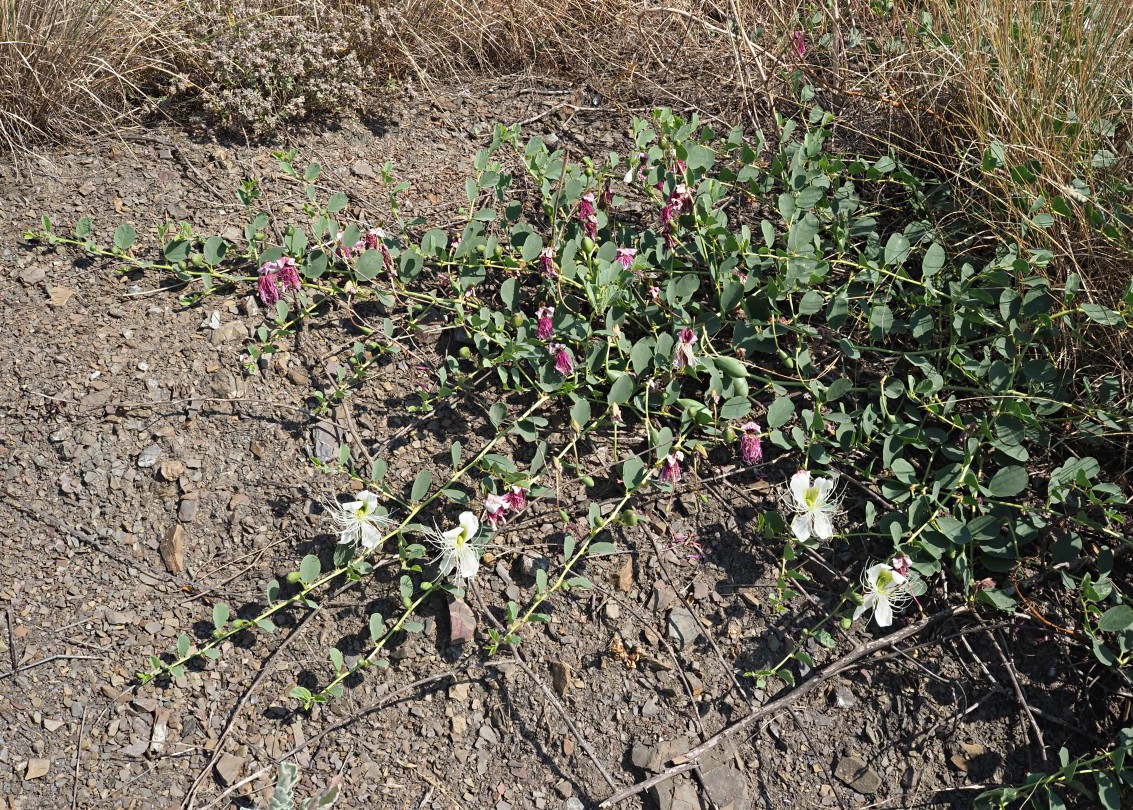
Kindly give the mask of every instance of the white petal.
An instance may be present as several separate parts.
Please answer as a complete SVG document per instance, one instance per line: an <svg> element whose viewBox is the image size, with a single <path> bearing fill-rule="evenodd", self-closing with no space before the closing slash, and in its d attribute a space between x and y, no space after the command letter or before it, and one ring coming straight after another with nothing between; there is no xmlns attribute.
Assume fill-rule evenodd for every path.
<svg viewBox="0 0 1133 810"><path fill-rule="evenodd" d="M480 524L475 514L470 511L464 511L459 517L459 525L464 532L466 540L470 540L478 533Z"/></svg>
<svg viewBox="0 0 1133 810"><path fill-rule="evenodd" d="M441 533L441 540L450 547L455 546L456 541L461 538L462 534L464 533L464 529L461 525L457 527Z"/></svg>
<svg viewBox="0 0 1133 810"><path fill-rule="evenodd" d="M802 513L795 516L792 522L792 531L797 539L801 542L805 542L811 537L812 531L812 519L810 513Z"/></svg>
<svg viewBox="0 0 1133 810"><path fill-rule="evenodd" d="M363 491L358 494L358 499L364 506L367 514L374 512L378 506L378 497L374 494L368 491Z"/></svg>
<svg viewBox="0 0 1133 810"><path fill-rule="evenodd" d="M829 515L824 511L816 509L813 513L813 525L815 534L822 540L830 540L833 536L833 526Z"/></svg>
<svg viewBox="0 0 1133 810"><path fill-rule="evenodd" d="M475 549L472 545L466 545L459 554L459 567L458 574L463 579L467 579L476 575L479 569L479 562L478 555Z"/></svg>
<svg viewBox="0 0 1133 810"><path fill-rule="evenodd" d="M881 572L889 568L889 566L883 563L879 563L872 566L865 571L865 578L869 587L876 588L876 584Z"/></svg>
<svg viewBox="0 0 1133 810"><path fill-rule="evenodd" d="M797 505L802 506L806 506L805 494L810 485L810 473L804 470L800 470L790 478L790 491Z"/></svg>
<svg viewBox="0 0 1133 810"><path fill-rule="evenodd" d="M366 549L371 551L377 548L381 540L381 534L374 526L367 522L362 524L361 529L361 545Z"/></svg>
<svg viewBox="0 0 1133 810"><path fill-rule="evenodd" d="M815 479L813 484L819 495L818 503L825 503L829 498L833 490L833 483L832 479L819 477Z"/></svg>
<svg viewBox="0 0 1133 810"><path fill-rule="evenodd" d="M856 608L852 617L854 621L858 620L871 606L872 597L866 597L862 605L860 605Z"/></svg>
<svg viewBox="0 0 1133 810"><path fill-rule="evenodd" d="M442 577L449 577L455 566L455 554L451 553L446 553L441 556L439 563L438 570Z"/></svg>
<svg viewBox="0 0 1133 810"><path fill-rule="evenodd" d="M883 597L879 597L874 612L874 617L879 627L888 627L892 624L893 618L893 612L889 600Z"/></svg>
<svg viewBox="0 0 1133 810"><path fill-rule="evenodd" d="M341 509L345 512L350 514L350 516L354 516L357 511L364 508L365 504L360 500L358 501L348 502L341 505Z"/></svg>
<svg viewBox="0 0 1133 810"><path fill-rule="evenodd" d="M632 183L633 179L634 172L634 168L632 164L629 170L624 177L624 181L627 185Z"/></svg>

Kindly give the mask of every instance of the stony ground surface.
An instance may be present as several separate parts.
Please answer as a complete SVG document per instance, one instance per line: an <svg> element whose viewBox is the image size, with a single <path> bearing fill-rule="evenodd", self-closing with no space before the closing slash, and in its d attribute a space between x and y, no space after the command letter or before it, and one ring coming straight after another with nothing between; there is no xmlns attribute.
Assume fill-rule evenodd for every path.
<svg viewBox="0 0 1133 810"><path fill-rule="evenodd" d="M215 297L186 309L160 277L116 273L114 267L26 245L18 235L46 212L64 228L88 214L102 227L133 220L143 233L165 217L219 233L239 224L235 191L243 177L260 176L277 218L299 209L299 194L276 173L270 145L239 146L169 126L157 126L122 140L48 152L32 166L0 166L0 478L0 609L0 794L10 807L179 807L202 773L195 806L238 806L263 805L279 758L302 766L302 793L342 775L344 807L437 808L591 808L615 790L641 780L785 688L777 682L762 690L742 673L780 660L790 639L825 615L851 555L835 547L812 567L816 582L782 614L772 605L779 550L754 533L755 517L791 470L773 461L754 471L737 468L732 459L708 459L676 499L642 504L643 521L616 537L622 553L589 568L597 590L556 597L551 625L527 628L521 663L509 652L490 657L481 649L489 611L531 595L535 568L557 558L564 531L558 506L581 518L588 500L604 496L575 482L559 481L556 502L537 503L501 537L471 602L475 638L458 644L467 627L442 603L425 603L424 630L394 648L390 668L349 683L344 697L304 715L286 693L296 684L326 682L326 647L363 652L367 614L396 611L396 571L380 568L373 580L328 599L287 649L269 658L278 641L261 635L226 644L221 657L174 682L136 687L132 677L150 654L170 652L180 632L207 635L213 600L254 610L269 579L284 576L305 553L328 555L334 544L320 504L348 490L349 482L312 466L318 443L350 435L387 459L394 479L407 483L421 466L445 464L455 437L470 450L484 441L486 418L478 402L458 402L423 419L407 411L435 353L427 341L380 369L331 419L310 416L310 394L324 384L350 331L344 315L313 328L260 375L243 374L240 355L257 315L244 296ZM972 624L951 622L918 640L929 645L853 669L716 750L700 767L622 805L665 808L968 807L981 783L1015 780L1036 763L1005 670L984 634L952 635ZM520 84L497 89L482 83L403 101L380 121L348 121L330 130L288 133L302 160L319 160L328 183L348 191L362 215L378 217L383 209L374 169L389 160L412 185L405 213L452 223L472 156L495 122L525 121L582 152L620 148L629 113L610 109L574 114L570 96ZM1054 642L1001 627L1036 705L1046 709L1047 746L1090 728L1089 716L1069 717L1080 684L1064 684L1066 651ZM832 653L811 647L820 661L845 653L871 631L857 626ZM215 768L205 769L232 715L235 719ZM182 547L185 571L170 573L169 548ZM269 659L270 669L235 713L234 709ZM279 621L285 636L305 614ZM221 327L204 324L216 310Z"/></svg>

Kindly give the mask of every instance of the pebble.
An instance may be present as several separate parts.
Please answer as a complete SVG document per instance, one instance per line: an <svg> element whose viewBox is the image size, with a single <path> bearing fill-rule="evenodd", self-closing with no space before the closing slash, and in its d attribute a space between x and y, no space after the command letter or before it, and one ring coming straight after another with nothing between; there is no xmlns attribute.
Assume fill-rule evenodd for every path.
<svg viewBox="0 0 1133 810"><path fill-rule="evenodd" d="M142 469L153 467L157 462L161 453L161 447L156 444L151 444L144 449L139 455L137 461L137 466Z"/></svg>
<svg viewBox="0 0 1133 810"><path fill-rule="evenodd" d="M217 774L225 786L231 786L239 779L244 767L245 760L232 754L224 754L215 766Z"/></svg>
<svg viewBox="0 0 1133 810"><path fill-rule="evenodd" d="M678 649L686 649L701 635L701 628L699 623L688 609L677 606L670 611L668 621L668 639L676 645Z"/></svg>
<svg viewBox="0 0 1133 810"><path fill-rule="evenodd" d="M458 646L470 642L473 638L476 626L475 615L469 606L461 599L452 599L449 603L449 614L450 632L449 641L450 645Z"/></svg>
<svg viewBox="0 0 1133 810"><path fill-rule="evenodd" d="M856 756L849 755L841 757L835 767L834 776L859 793L866 795L874 794L880 789L882 782L877 773L865 762Z"/></svg>
<svg viewBox="0 0 1133 810"><path fill-rule="evenodd" d="M565 696L570 686L571 670L570 665L562 661L553 661L550 665L550 669L552 677L552 685L556 693L561 697Z"/></svg>
<svg viewBox="0 0 1133 810"><path fill-rule="evenodd" d="M51 763L50 760L42 758L33 758L28 761L25 773L25 780L33 780L44 776L49 772Z"/></svg>

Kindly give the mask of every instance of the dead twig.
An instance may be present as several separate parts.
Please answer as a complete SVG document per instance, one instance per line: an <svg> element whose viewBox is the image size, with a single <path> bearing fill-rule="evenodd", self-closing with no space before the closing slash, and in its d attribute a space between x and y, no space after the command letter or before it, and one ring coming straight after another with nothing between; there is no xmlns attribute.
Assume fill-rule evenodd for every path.
<svg viewBox="0 0 1133 810"><path fill-rule="evenodd" d="M84 705L81 719L79 732L77 740L72 786L72 797L71 806L72 810L77 806L78 781L79 777L82 751L82 741L85 728L85 721L87 713L87 707Z"/></svg>
<svg viewBox="0 0 1133 810"><path fill-rule="evenodd" d="M972 609L967 604L945 609L912 625L883 638L861 644L844 656L816 671L814 675L781 697L753 710L745 717L676 759L672 767L650 778L615 793L600 804L598 808L607 808L695 767L698 759L721 743L767 716L785 710L796 701L812 692L849 665L861 660L878 651L889 648L906 639L941 621L970 613Z"/></svg>
<svg viewBox="0 0 1133 810"><path fill-rule="evenodd" d="M17 667L12 670L6 672L0 673L0 680L10 677L21 672L29 670L57 660L101 660L100 656L90 656L57 654L49 656L45 658Z"/></svg>
<svg viewBox="0 0 1133 810"><path fill-rule="evenodd" d="M182 804L186 808L192 808L196 794L204 780L222 756L224 744L234 728L238 716L258 685L271 670L276 659L302 632L313 618L321 609L323 605L319 605L306 614L298 624L272 651L249 685L244 691L231 711L227 722L216 743L211 756L190 787ZM342 586L325 601L335 598L357 583L351 582Z"/></svg>
<svg viewBox="0 0 1133 810"><path fill-rule="evenodd" d="M986 634L996 651L1010 679L1016 699L1028 722L1035 741L1038 746L1044 769L1048 767L1049 763L1046 746L1042 732L1029 705L1024 694L1014 667L1010 660L1005 653L1002 636L996 631L988 630Z"/></svg>
<svg viewBox="0 0 1133 810"><path fill-rule="evenodd" d="M559 699L541 679L537 677L515 647L509 644L515 657L515 661L540 689L555 708L568 727L577 742L594 764L610 787L616 790L617 784L598 758L596 753L590 744L583 736ZM487 608L478 590L473 588L472 592L483 614L501 631L507 631Z"/></svg>

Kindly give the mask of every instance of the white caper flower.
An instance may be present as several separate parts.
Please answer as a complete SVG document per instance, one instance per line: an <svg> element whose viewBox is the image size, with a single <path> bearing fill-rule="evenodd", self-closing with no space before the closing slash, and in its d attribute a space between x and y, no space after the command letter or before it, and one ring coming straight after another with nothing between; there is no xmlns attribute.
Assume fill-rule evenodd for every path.
<svg viewBox="0 0 1133 810"><path fill-rule="evenodd" d="M473 541L481 525L473 512L465 511L459 516L457 527L443 532L438 530L434 533L433 540L440 547L439 566L440 574L445 577L452 577L458 585L477 574L480 566L480 554Z"/></svg>
<svg viewBox="0 0 1133 810"><path fill-rule="evenodd" d="M379 502L376 495L368 491L358 492L357 500L340 504L332 504L329 508L329 514L339 531L339 542L343 544L360 544L368 551L376 550L382 539L381 529L391 524L392 520L388 516L378 512Z"/></svg>

